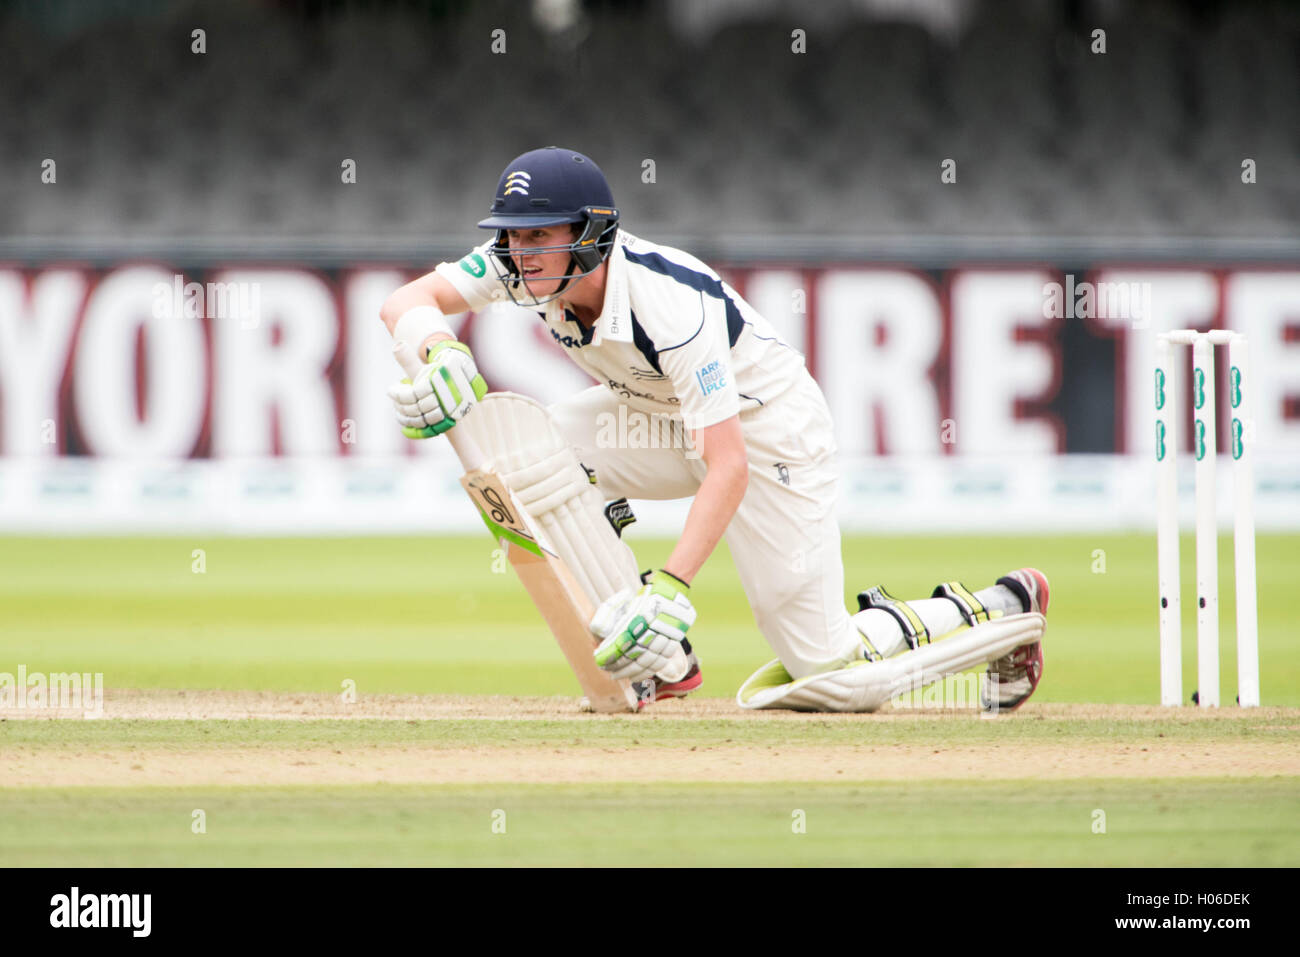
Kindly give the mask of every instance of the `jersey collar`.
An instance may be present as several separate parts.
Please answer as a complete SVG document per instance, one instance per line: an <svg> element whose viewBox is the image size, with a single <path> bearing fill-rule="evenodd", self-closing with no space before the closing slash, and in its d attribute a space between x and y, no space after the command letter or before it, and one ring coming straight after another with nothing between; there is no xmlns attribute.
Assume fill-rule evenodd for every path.
<svg viewBox="0 0 1300 957"><path fill-rule="evenodd" d="M605 295L602 312L595 323L593 344L599 345L602 341L633 342L633 334L623 242L616 242L607 259Z"/></svg>
<svg viewBox="0 0 1300 957"><path fill-rule="evenodd" d="M627 281L623 236L621 234L606 260L605 290L602 311L591 329L581 325L574 314L557 299L547 304L547 311L540 314L561 321L570 319L582 328L582 345L598 345L605 340L620 342L632 342L634 338L632 316Z"/></svg>

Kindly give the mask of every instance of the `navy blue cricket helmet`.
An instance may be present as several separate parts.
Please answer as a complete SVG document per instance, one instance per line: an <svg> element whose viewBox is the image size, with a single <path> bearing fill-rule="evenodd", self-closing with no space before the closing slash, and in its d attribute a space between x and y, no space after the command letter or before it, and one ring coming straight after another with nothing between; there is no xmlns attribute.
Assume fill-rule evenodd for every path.
<svg viewBox="0 0 1300 957"><path fill-rule="evenodd" d="M618 213L609 184L599 167L589 157L571 150L551 146L527 152L512 160L499 179L490 215L477 226L498 231L493 249L497 273L514 302L522 306L540 305L559 297L570 282L597 269L612 250L618 226ZM532 252L569 251L571 260L565 274L534 278L538 280L564 279L555 292L542 299L533 295L510 255L507 231L554 226L565 224L583 224L571 242L549 247L532 247Z"/></svg>

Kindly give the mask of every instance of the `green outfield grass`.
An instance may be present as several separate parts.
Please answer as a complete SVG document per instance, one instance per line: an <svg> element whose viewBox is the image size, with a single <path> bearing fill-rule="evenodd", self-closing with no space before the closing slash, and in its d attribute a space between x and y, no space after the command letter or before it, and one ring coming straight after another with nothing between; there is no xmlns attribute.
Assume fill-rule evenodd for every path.
<svg viewBox="0 0 1300 957"><path fill-rule="evenodd" d="M1005 866L1009 865L1160 866L1296 865L1300 858L1300 835L1294 823L1300 785L1295 779L1234 781L1164 779L1099 782L991 782L825 785L613 785L598 789L572 785L394 786L291 788L0 791L0 842L7 866L315 866L649 866L680 865ZM195 809L204 811L206 833L192 833ZM1104 812L1105 833L1093 833L1098 811Z"/></svg>
<svg viewBox="0 0 1300 957"><path fill-rule="evenodd" d="M788 718L674 715L666 709L641 716L416 719L0 721L0 764L51 777L0 782L0 843L7 866L84 865L874 865L1295 866L1300 863L1300 781L1277 756L1235 765L1237 754L1289 754L1300 740L1295 711L1134 713L1038 708L1005 720L912 713L883 720L847 715ZM102 671L107 688L255 690L336 694L350 678L360 694L573 695L576 684L521 587L482 536L432 539L0 539L0 672ZM926 595L940 579L959 578L977 589L1015 566L1038 564L1053 581L1046 677L1033 703L1155 704L1158 700L1154 543L1150 535L1041 537L851 538L844 543L849 593L877 582L907 596ZM255 764L271 771L363 765L391 777L394 760L436 769L442 749L478 757L490 780L517 755L606 758L689 770L692 748L791 767L790 780L736 783L668 773L655 783L492 783L276 783L302 779L272 772L235 787L223 776L169 777L170 768ZM730 698L740 681L768 657L724 547L698 578L692 594L701 615L693 635L705 664L707 694ZM1259 536L1262 695L1265 705L1300 705L1300 641L1291 625L1299 606L1300 536ZM961 780L873 780L862 748L911 748L909 762L980 760L980 774ZM1031 748L1046 756L1091 747L1098 778L1001 779L997 756ZM1234 675L1230 541L1222 542L1223 702L1231 703ZM828 749L857 760L845 782L798 780ZM1195 688L1194 614L1185 590L1184 687ZM1151 777L1134 778L1133 756L1149 746L1164 761ZM671 542L635 541L644 565L662 563ZM1214 761L1212 777L1180 777L1184 752L1192 763ZM1129 777L1111 775L1108 745L1123 749ZM206 833L191 832L195 809L205 812ZM203 549L204 572L194 573L194 549Z"/></svg>
<svg viewBox="0 0 1300 957"><path fill-rule="evenodd" d="M313 786L133 786L27 787L15 780L0 788L0 842L7 866L662 866L695 864L749 866L1296 866L1300 861L1300 779L1293 775L999 780L996 746L1135 746L1160 741L1180 753L1234 753L1238 741L1293 749L1300 738L1295 711L1264 709L1206 719L1181 714L1128 717L1063 717L1048 711L1027 720L983 720L937 715L908 715L885 721L845 715L779 720L598 716L585 720L29 720L0 724L0 756L28 753L57 768L84 755L107 756L120 766L197 755L208 765L223 751L237 750L242 764L274 751L274 762L352 762L376 748L395 749L435 768L440 750L472 748L491 765L495 749L559 755L579 746L598 754L634 751L653 764L660 749L777 748L786 757L806 748L920 746L923 754L986 747L987 778L960 780L730 783L320 784Z"/></svg>
<svg viewBox="0 0 1300 957"><path fill-rule="evenodd" d="M0 538L0 670L103 672L108 687L284 690L334 693L350 678L360 693L571 694L576 684L524 592L484 535L449 538L275 539L209 538ZM1035 700L1061 702L1158 703L1158 657L1154 536L1100 534L1063 536L850 537L844 542L848 595L878 582L901 596L924 596L940 579L957 578L978 589L1014 567L1033 564L1046 571L1053 583L1046 674ZM1264 704L1300 705L1300 573L1300 535L1259 535L1258 544L1261 679ZM705 663L705 695L730 696L749 673L772 656L756 630L725 546L710 560L691 592L701 615L692 637ZM1231 541L1221 540L1222 701L1233 702L1235 676ZM1184 687L1188 698L1196 685L1194 611L1190 586L1184 590ZM671 542L632 538L641 560L647 566L664 561ZM1184 536L1184 570L1194 568L1192 536ZM195 574L193 550L202 549L205 571Z"/></svg>

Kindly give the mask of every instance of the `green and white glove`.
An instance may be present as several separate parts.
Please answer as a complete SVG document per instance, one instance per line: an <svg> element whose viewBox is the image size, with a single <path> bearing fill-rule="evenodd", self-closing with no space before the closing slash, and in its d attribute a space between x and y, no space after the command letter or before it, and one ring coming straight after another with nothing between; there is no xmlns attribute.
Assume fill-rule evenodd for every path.
<svg viewBox="0 0 1300 957"><path fill-rule="evenodd" d="M478 371L468 345L454 340L444 339L435 343L429 351L426 362L414 379L404 378L389 388L388 394L396 406L398 420L406 437L416 439L437 436L453 427L487 392L486 382Z"/></svg>
<svg viewBox="0 0 1300 957"><path fill-rule="evenodd" d="M689 671L691 647L685 635L696 619L696 612L687 595L689 586L665 571L659 570L647 575L643 587L636 592L621 592L603 602L591 620L591 632L602 641L593 654L596 664L616 678L635 682L656 676L667 682L679 681Z"/></svg>

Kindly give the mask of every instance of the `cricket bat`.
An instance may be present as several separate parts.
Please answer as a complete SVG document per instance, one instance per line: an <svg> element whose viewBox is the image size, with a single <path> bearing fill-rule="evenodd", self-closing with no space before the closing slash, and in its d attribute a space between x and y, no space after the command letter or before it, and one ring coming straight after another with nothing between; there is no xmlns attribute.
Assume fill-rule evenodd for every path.
<svg viewBox="0 0 1300 957"><path fill-rule="evenodd" d="M535 527L500 475L485 465L485 457L472 438L454 427L445 433L465 471L460 481L486 523L505 551L508 559L561 648L592 710L600 712L637 711L638 699L629 682L616 680L596 665L592 653L598 642L588 627L596 608L564 562L549 548L540 529ZM399 340L394 346L394 356L406 374L413 379L423 366L410 345Z"/></svg>

